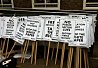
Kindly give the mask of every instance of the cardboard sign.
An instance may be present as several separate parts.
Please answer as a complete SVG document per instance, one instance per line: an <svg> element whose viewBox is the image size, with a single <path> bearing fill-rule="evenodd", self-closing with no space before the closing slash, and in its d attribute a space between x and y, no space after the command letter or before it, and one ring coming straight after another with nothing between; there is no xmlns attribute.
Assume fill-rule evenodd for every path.
<svg viewBox="0 0 98 68"><path fill-rule="evenodd" d="M27 21L26 26L24 33L23 38L26 39L34 41L36 41L37 35L38 34L39 22L38 20L30 19L30 17Z"/></svg>
<svg viewBox="0 0 98 68"><path fill-rule="evenodd" d="M52 41L56 42L60 41L57 39L59 39L58 34L59 36L59 32L60 22L61 19L68 19L70 17L68 16L58 16L54 17L57 18L55 20L54 27L52 35Z"/></svg>
<svg viewBox="0 0 98 68"><path fill-rule="evenodd" d="M55 22L55 18L53 17L49 18L51 19L47 19L46 17L45 22L45 26L43 36L43 40L50 41L52 41L52 34Z"/></svg>
<svg viewBox="0 0 98 68"><path fill-rule="evenodd" d="M5 38L14 38L17 26L17 18L15 17L5 17L4 26L3 25L4 29L3 27L3 33L2 37Z"/></svg>
<svg viewBox="0 0 98 68"><path fill-rule="evenodd" d="M2 36L3 30L4 18L5 17L0 17L0 39Z"/></svg>
<svg viewBox="0 0 98 68"><path fill-rule="evenodd" d="M86 15L69 15L71 19L75 20L76 22L75 28L74 41L73 43L69 44L69 46L77 46L84 47L88 47L88 41L87 40L88 38L87 33L88 35L87 30L87 26Z"/></svg>
<svg viewBox="0 0 98 68"><path fill-rule="evenodd" d="M81 20L77 20L76 22L75 29L74 40L74 44L77 46L88 47L86 46L87 42L87 29L86 31L87 23L85 21Z"/></svg>
<svg viewBox="0 0 98 68"><path fill-rule="evenodd" d="M58 42L59 29L60 22L60 18L56 18L55 20L54 27L52 35L52 40L56 42Z"/></svg>
<svg viewBox="0 0 98 68"><path fill-rule="evenodd" d="M15 36L13 40L14 40L19 43L22 44L24 43L24 41L23 37L24 31L27 21L27 17L19 17L18 19L18 23L16 32Z"/></svg>
<svg viewBox="0 0 98 68"><path fill-rule="evenodd" d="M87 31L88 35L87 33L88 39L88 45L90 48L92 44L93 46L94 40L94 34L93 23L92 25L93 21L93 17L91 16L86 16L87 26Z"/></svg>
<svg viewBox="0 0 98 68"><path fill-rule="evenodd" d="M75 25L75 21L71 19L61 19L60 22L59 35L59 41L61 42L72 43L74 39L73 40L74 36Z"/></svg>
<svg viewBox="0 0 98 68"><path fill-rule="evenodd" d="M37 40L42 40L43 37L44 24L45 22L44 22L44 19L39 16L33 16L33 17L31 17L31 18L33 18L34 20L39 21L39 28L38 28ZM29 18L30 18L30 17Z"/></svg>

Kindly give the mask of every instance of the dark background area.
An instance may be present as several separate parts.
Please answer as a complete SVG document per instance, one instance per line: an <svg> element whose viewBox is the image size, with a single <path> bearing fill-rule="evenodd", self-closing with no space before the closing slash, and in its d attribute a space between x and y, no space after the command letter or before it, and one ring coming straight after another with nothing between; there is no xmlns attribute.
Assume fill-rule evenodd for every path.
<svg viewBox="0 0 98 68"><path fill-rule="evenodd" d="M82 8L83 0L61 0L61 9L66 10L82 10ZM32 8L32 1L30 0L14 0L14 3L15 7L20 8ZM43 0L38 0L41 2L43 2ZM54 1L56 0L52 0Z"/></svg>

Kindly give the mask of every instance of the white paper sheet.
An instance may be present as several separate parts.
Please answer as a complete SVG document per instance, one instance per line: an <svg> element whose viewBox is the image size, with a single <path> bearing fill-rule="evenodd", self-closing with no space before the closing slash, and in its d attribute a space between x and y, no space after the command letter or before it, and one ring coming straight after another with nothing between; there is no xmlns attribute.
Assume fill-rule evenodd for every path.
<svg viewBox="0 0 98 68"><path fill-rule="evenodd" d="M74 33L75 25L75 21L71 19L61 19L60 22L59 35L59 41L61 42L72 43L74 40Z"/></svg>
<svg viewBox="0 0 98 68"><path fill-rule="evenodd" d="M4 24L3 28L4 26L3 30L3 34L2 37L5 38L14 38L17 26L17 18L15 17L4 17L5 19Z"/></svg>
<svg viewBox="0 0 98 68"><path fill-rule="evenodd" d="M18 23L16 33L14 38L12 39L21 44L25 43L24 42L23 36L24 32L24 31L27 21L27 17L19 17L18 19Z"/></svg>
<svg viewBox="0 0 98 68"><path fill-rule="evenodd" d="M33 40L31 41L36 41L37 36L38 32L39 24L40 24L39 20L34 20L34 18L30 17L32 18L29 17L27 21L25 30L23 36L24 39Z"/></svg>

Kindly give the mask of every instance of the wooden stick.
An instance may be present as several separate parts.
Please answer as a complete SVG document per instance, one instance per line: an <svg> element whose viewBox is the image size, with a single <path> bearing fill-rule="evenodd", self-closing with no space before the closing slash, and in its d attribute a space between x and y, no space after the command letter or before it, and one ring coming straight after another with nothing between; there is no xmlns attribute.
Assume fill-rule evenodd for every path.
<svg viewBox="0 0 98 68"><path fill-rule="evenodd" d="M62 48L62 52L61 59L60 68L63 68L63 64L64 58L65 48L65 44L64 42Z"/></svg>
<svg viewBox="0 0 98 68"><path fill-rule="evenodd" d="M35 43L36 42L32 42L32 52L31 61L31 65L33 61L33 59L34 51Z"/></svg>
<svg viewBox="0 0 98 68"><path fill-rule="evenodd" d="M35 59L34 64L36 64L37 52L37 44L38 44L36 40L35 52L35 58L34 56Z"/></svg>
<svg viewBox="0 0 98 68"><path fill-rule="evenodd" d="M8 51L7 53L8 50L9 40L9 38L7 42L6 53L5 57L7 58Z"/></svg>
<svg viewBox="0 0 98 68"><path fill-rule="evenodd" d="M55 66L57 63L57 59L58 55L59 43L58 41L57 48L56 55L55 62Z"/></svg>
<svg viewBox="0 0 98 68"><path fill-rule="evenodd" d="M46 59L46 46L44 46L44 59Z"/></svg>
<svg viewBox="0 0 98 68"><path fill-rule="evenodd" d="M82 49L80 47L80 68L82 68Z"/></svg>
<svg viewBox="0 0 98 68"><path fill-rule="evenodd" d="M2 49L2 55L4 50L6 39L4 39Z"/></svg>
<svg viewBox="0 0 98 68"><path fill-rule="evenodd" d="M16 44L16 42L14 42L14 44L9 53L7 57L8 58L14 48Z"/></svg>
<svg viewBox="0 0 98 68"><path fill-rule="evenodd" d="M76 68L76 60L77 58L76 53L76 49L75 47L74 54L74 68Z"/></svg>
<svg viewBox="0 0 98 68"><path fill-rule="evenodd" d="M87 68L86 59L85 49L84 51L83 49L84 59L84 64L85 68Z"/></svg>
<svg viewBox="0 0 98 68"><path fill-rule="evenodd" d="M71 58L71 46L69 49L68 58L67 63L67 67L70 68L70 66L71 62L70 64Z"/></svg>
<svg viewBox="0 0 98 68"><path fill-rule="evenodd" d="M67 63L67 68L69 68L69 66L70 54L71 50L70 52L71 48L69 48L68 56Z"/></svg>
<svg viewBox="0 0 98 68"><path fill-rule="evenodd" d="M21 58L21 62L22 64L23 60L25 49L27 45L27 40L25 40L24 45L23 53L21 54L23 54Z"/></svg>
<svg viewBox="0 0 98 68"><path fill-rule="evenodd" d="M79 47L76 47L76 57L77 55L76 64L76 68L79 68Z"/></svg>
<svg viewBox="0 0 98 68"><path fill-rule="evenodd" d="M51 61L53 58L54 48L53 47L52 52Z"/></svg>
<svg viewBox="0 0 98 68"><path fill-rule="evenodd" d="M88 55L87 49L85 49L86 59L87 64L87 68L89 68L89 66Z"/></svg>
<svg viewBox="0 0 98 68"><path fill-rule="evenodd" d="M50 46L51 42L49 40L48 49L48 50L46 62L46 67L48 64L49 56Z"/></svg>
<svg viewBox="0 0 98 68"><path fill-rule="evenodd" d="M73 50L75 49L71 48L71 55L70 64L69 68L71 68L72 62L73 54Z"/></svg>
<svg viewBox="0 0 98 68"><path fill-rule="evenodd" d="M88 68L89 68L89 62L88 57L88 53L86 51L87 57L87 64Z"/></svg>
<svg viewBox="0 0 98 68"><path fill-rule="evenodd" d="M25 61L25 57L27 53L27 51L29 44L29 39L27 45L27 46L25 51L23 59L23 64Z"/></svg>

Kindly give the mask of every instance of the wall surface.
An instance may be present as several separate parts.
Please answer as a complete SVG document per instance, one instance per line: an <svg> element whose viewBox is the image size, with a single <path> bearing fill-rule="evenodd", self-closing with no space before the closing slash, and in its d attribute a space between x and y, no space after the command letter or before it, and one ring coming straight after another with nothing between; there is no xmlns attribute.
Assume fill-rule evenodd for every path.
<svg viewBox="0 0 98 68"><path fill-rule="evenodd" d="M32 8L32 4L31 0L14 0L14 7L23 8Z"/></svg>
<svg viewBox="0 0 98 68"><path fill-rule="evenodd" d="M61 9L68 10L82 10L83 6L83 0L61 0Z"/></svg>
<svg viewBox="0 0 98 68"><path fill-rule="evenodd" d="M82 8L82 1L84 0L61 0L61 9L68 10L81 10ZM32 4L31 0L14 0L14 3L15 7L24 8L32 8Z"/></svg>

